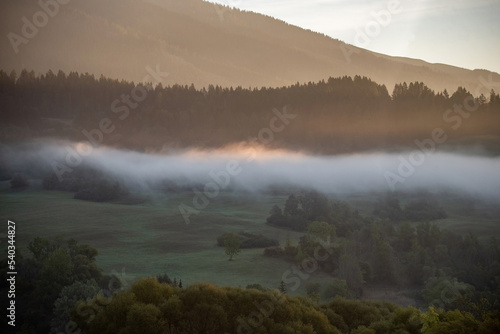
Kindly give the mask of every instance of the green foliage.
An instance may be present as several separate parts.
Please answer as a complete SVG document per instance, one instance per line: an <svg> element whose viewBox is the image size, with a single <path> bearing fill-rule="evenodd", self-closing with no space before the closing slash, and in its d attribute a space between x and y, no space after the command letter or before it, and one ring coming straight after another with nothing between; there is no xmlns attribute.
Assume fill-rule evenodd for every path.
<svg viewBox="0 0 500 334"><path fill-rule="evenodd" d="M318 306L305 299L288 297L275 291L261 291L254 289L222 288L206 283L195 284L185 289L180 289L164 284L160 284L154 279L141 279L128 290L117 294L106 302L94 300L80 302L72 313L74 319L82 330L89 334L96 333L184 333L184 332L209 334L246 332L293 333L340 333L337 329L329 323L328 317L320 311ZM89 310L98 310L90 313ZM99 303L99 308L95 307Z"/></svg>
<svg viewBox="0 0 500 334"><path fill-rule="evenodd" d="M267 224L283 228L287 228L298 231L306 231L312 222L323 222L335 227L335 231L340 231L341 236L360 226L363 220L357 211L354 211L346 202L338 201L329 201L325 195L314 191L305 192L298 196L291 194L287 199L285 203L283 213L279 207L275 206L270 210L270 215L267 219Z"/></svg>
<svg viewBox="0 0 500 334"><path fill-rule="evenodd" d="M83 189L77 192L74 196L75 199L85 200L99 202L104 202L114 200L119 198L128 194L128 192L123 189L117 181L112 183L106 180L101 180L91 187Z"/></svg>
<svg viewBox="0 0 500 334"><path fill-rule="evenodd" d="M346 201L333 200L331 203L331 218L333 223L336 227L338 236L346 236L356 230L361 228L366 222L361 216L357 210L354 210Z"/></svg>
<svg viewBox="0 0 500 334"><path fill-rule="evenodd" d="M429 221L446 218L448 216L443 209L436 204L424 199L413 201L406 205L404 210L405 218L411 221Z"/></svg>
<svg viewBox="0 0 500 334"><path fill-rule="evenodd" d="M272 247L279 246L279 242L274 239L268 238L261 234L254 234L246 232L241 232L237 235L240 240L241 245L240 246L241 249L258 248ZM231 233L227 232L217 237L217 245L220 247L224 247L225 245L224 241Z"/></svg>
<svg viewBox="0 0 500 334"><path fill-rule="evenodd" d="M423 325L422 330L422 334L428 334L449 333L453 334L468 333L496 333L489 331L495 327L499 329L500 321L497 319L490 322L491 318L487 322L483 323L475 318L469 313L456 310L452 311L444 311L441 309L435 309L434 307L430 307L428 312L422 314Z"/></svg>
<svg viewBox="0 0 500 334"><path fill-rule="evenodd" d="M330 215L331 211L331 207L327 197L325 195L315 191L309 191L311 192L306 192L299 197L300 204L302 209L302 213L305 219L310 222L315 221L331 221Z"/></svg>
<svg viewBox="0 0 500 334"><path fill-rule="evenodd" d="M167 273L162 274L158 275L157 274L156 278L159 283L173 284L173 282L170 278Z"/></svg>
<svg viewBox="0 0 500 334"><path fill-rule="evenodd" d="M40 273L40 279L38 282L38 294L42 295L44 294L48 296L50 301L53 302L63 287L70 284L73 280L74 266L71 257L68 253L68 251L65 246L61 246L49 255L44 263Z"/></svg>
<svg viewBox="0 0 500 334"><path fill-rule="evenodd" d="M285 253L282 247L266 247L264 250L264 254L265 256L274 257L280 257L284 256Z"/></svg>
<svg viewBox="0 0 500 334"><path fill-rule="evenodd" d="M225 253L230 256L229 260L231 261L234 255L235 255L239 254L240 250L241 243L240 239L237 234L231 233L227 233L225 237L224 236L224 241Z"/></svg>
<svg viewBox="0 0 500 334"><path fill-rule="evenodd" d="M444 309L450 309L454 305L458 298L462 297L465 294L473 293L474 288L470 285L462 282L457 281L457 279L444 276L440 277L430 277L426 283L422 296L429 305L435 305Z"/></svg>
<svg viewBox="0 0 500 334"><path fill-rule="evenodd" d="M312 192L306 192L298 196L289 196L285 204L287 214L281 214L279 208L274 208L267 222L278 227L297 229L307 223L307 234L301 237L298 246L282 248L265 248L264 255L284 258L295 261L296 265L300 265L303 260L310 257L315 258L318 247L329 253L325 260L318 261L318 269L346 282L350 295L361 296L366 283L395 284L404 289L422 289L424 302L432 304L437 301L440 306L450 309L457 307L475 313L464 305L473 293L489 298L491 306L500 301L500 249L493 241L489 247L485 247L472 235L460 236L450 231L442 230L436 225L427 221L412 225L407 220L396 224L389 222L410 219L436 218L444 216L432 196L410 201L403 211L395 195L389 195L375 204L375 211L383 220L364 219L345 202L334 201L328 202L325 196ZM306 217L323 216L325 221L307 221ZM450 285L455 293L451 294L442 292Z"/></svg>
<svg viewBox="0 0 500 334"><path fill-rule="evenodd" d="M99 288L95 280L93 279L86 282L77 281L70 285L64 287L61 291L58 298L54 303L53 317L51 321L51 333L63 333L67 330L65 328L71 321L70 311L75 307L78 301L83 300L91 299L99 292Z"/></svg>
<svg viewBox="0 0 500 334"><path fill-rule="evenodd" d="M269 214L271 217L274 216L281 216L283 215L282 211L280 207L276 205L274 205L271 209Z"/></svg>
<svg viewBox="0 0 500 334"><path fill-rule="evenodd" d="M360 267L358 259L352 254L346 252L340 256L339 261L339 266L337 270L337 275L340 279L345 281L352 292L356 295L361 295L362 287L364 282L363 278L363 274Z"/></svg>
<svg viewBox="0 0 500 334"><path fill-rule="evenodd" d="M134 303L128 311L126 319L126 325L128 329L129 333L133 333L156 334L161 330L162 326L160 318L162 313L156 305L150 304L138 303Z"/></svg>
<svg viewBox="0 0 500 334"><path fill-rule="evenodd" d="M62 331L68 323L71 309L79 299L91 298L96 294L97 282L105 283L105 279L95 262L97 250L85 244L80 244L73 239L67 240L59 239L51 240L37 237L29 243L28 249L31 253L32 258L24 258L20 256L16 258L16 267L19 273L16 282L16 304L22 312L17 313L16 323L22 324L23 330L28 333L41 332L45 333Z"/></svg>
<svg viewBox="0 0 500 334"><path fill-rule="evenodd" d="M44 178L42 184L43 188L47 190L57 190L73 192L75 193L74 198L76 199L101 202L111 201L128 196L128 190L123 187L117 180L94 169L82 166L75 169L70 173L65 173L63 178L61 180L53 173L47 174Z"/></svg>
<svg viewBox="0 0 500 334"><path fill-rule="evenodd" d="M349 300L337 297L323 306L325 314L327 315L331 323L343 332L352 333L410 333L419 334L422 326L422 322L420 318L420 312L414 308L402 308L386 302L361 301Z"/></svg>
<svg viewBox="0 0 500 334"><path fill-rule="evenodd" d="M308 295L315 294L319 294L321 289L321 284L316 282L310 282L306 284L306 292Z"/></svg>
<svg viewBox="0 0 500 334"><path fill-rule="evenodd" d="M250 284L246 286L246 289L255 289L263 292L268 291L270 290L264 287L260 284Z"/></svg>
<svg viewBox="0 0 500 334"><path fill-rule="evenodd" d="M12 189L15 189L24 188L28 186L29 186L29 182L27 176L23 174L17 173L15 174L14 174L10 182L10 185Z"/></svg>
<svg viewBox="0 0 500 334"><path fill-rule="evenodd" d="M394 273L393 256L394 252L388 241L376 240L373 264L373 280L380 282L389 282L394 283L396 278Z"/></svg>
<svg viewBox="0 0 500 334"><path fill-rule="evenodd" d="M415 230L408 222L404 222L399 226L399 230L397 232L396 238L394 241L394 249L398 251L405 252L411 251L412 246L416 240L416 234Z"/></svg>
<svg viewBox="0 0 500 334"><path fill-rule="evenodd" d="M373 213L375 216L395 222L399 222L405 220L417 222L424 221L431 221L446 218L447 214L438 204L427 199L418 199L410 202L402 209L399 201L393 194L387 194L384 200L378 199L374 207Z"/></svg>
<svg viewBox="0 0 500 334"><path fill-rule="evenodd" d="M333 241L336 236L336 231L335 226L329 224L325 222L312 221L308 226L308 235L317 240L323 243L328 245L333 242Z"/></svg>
<svg viewBox="0 0 500 334"><path fill-rule="evenodd" d="M53 252L59 247L60 241L56 242L53 242L47 239L42 238L38 237L35 237L34 240L29 243L28 249L32 254L37 261L45 261L49 255Z"/></svg>
<svg viewBox="0 0 500 334"><path fill-rule="evenodd" d="M341 297L345 298L349 298L353 297L353 295L349 288L347 283L346 280L334 278L326 287L323 293L323 297L328 300L338 296Z"/></svg>
<svg viewBox="0 0 500 334"><path fill-rule="evenodd" d="M429 222L425 222L420 224L416 226L417 239L420 246L426 249L434 250L442 236L441 237L441 232L439 228L435 225L430 224Z"/></svg>
<svg viewBox="0 0 500 334"><path fill-rule="evenodd" d="M303 214L301 209L299 209L299 205L300 203L299 201L294 194L291 194L287 199L284 206L283 214L286 216L299 216ZM280 214L282 210L278 208L280 207L275 206L271 213L272 214ZM275 208L277 207L278 209Z"/></svg>
<svg viewBox="0 0 500 334"><path fill-rule="evenodd" d="M373 212L374 215L381 218L388 219L394 222L400 221L404 219L404 214L400 204L399 200L393 196L388 193L383 201L380 197L375 204Z"/></svg>
<svg viewBox="0 0 500 334"><path fill-rule="evenodd" d="M279 291L284 294L286 294L287 293L287 289L286 285L283 280L280 283L279 287Z"/></svg>

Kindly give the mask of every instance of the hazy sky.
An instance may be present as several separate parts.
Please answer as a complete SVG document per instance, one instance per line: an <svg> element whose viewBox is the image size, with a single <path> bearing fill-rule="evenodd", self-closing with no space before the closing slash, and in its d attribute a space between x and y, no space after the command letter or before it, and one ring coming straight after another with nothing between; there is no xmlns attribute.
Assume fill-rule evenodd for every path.
<svg viewBox="0 0 500 334"><path fill-rule="evenodd" d="M482 68L500 73L500 0L290 0L212 0L215 2L272 16L298 26L325 34L351 44L384 54L422 59L434 63L444 63L471 69ZM380 16L378 24L374 14L386 10L391 2L399 5L390 16ZM364 41L359 31L368 32Z"/></svg>

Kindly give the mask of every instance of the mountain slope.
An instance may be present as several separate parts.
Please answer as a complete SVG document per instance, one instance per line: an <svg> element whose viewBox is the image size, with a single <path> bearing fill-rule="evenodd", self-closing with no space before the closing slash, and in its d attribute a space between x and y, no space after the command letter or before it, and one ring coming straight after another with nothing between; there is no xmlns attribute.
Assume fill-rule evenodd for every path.
<svg viewBox="0 0 500 334"><path fill-rule="evenodd" d="M231 9L198 0L73 0L67 4L59 5L58 13L47 20L47 24L42 25L34 38L28 38L28 43L19 45L19 53L15 53L8 38L0 39L1 67L6 70L28 68L42 73L49 69L57 70L86 72L142 82L148 73L147 66L169 73L162 84L194 84L199 87L214 84L226 86L282 86L299 82L318 81L332 76L361 75L385 84L391 92L394 84L403 81L423 81L432 89L454 91L459 85L473 91L478 87L480 75L486 78L491 72L483 71L472 71L451 66L435 65L417 60L386 56L353 47L323 35L302 29L263 15ZM33 16L42 10L35 1L20 0L14 2L1 0L0 28L4 36L11 32L22 36L23 16L33 23ZM356 51L348 59L345 55L345 50ZM494 81L500 81L500 75L494 73Z"/></svg>

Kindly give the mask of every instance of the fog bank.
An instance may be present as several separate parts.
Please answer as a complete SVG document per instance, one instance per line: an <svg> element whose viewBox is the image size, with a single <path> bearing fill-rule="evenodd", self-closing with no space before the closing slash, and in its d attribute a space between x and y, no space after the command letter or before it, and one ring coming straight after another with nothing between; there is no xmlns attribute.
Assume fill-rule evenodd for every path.
<svg viewBox="0 0 500 334"><path fill-rule="evenodd" d="M221 189L237 188L252 191L264 190L273 185L281 185L315 189L327 193L343 193L372 191L453 190L500 201L500 158L487 157L453 153L437 152L426 154L419 152L388 153L378 152L333 156L315 156L283 151L271 151L260 148L232 148L208 151L191 150L163 153L141 153L102 147L93 148L77 143L45 141L13 146L2 145L0 152L2 165L7 166L12 172L21 171L39 175L52 171L58 173L63 178L80 166L94 167L117 177L129 186L147 187L166 180L182 184L191 183L197 187L210 183L217 183Z"/></svg>

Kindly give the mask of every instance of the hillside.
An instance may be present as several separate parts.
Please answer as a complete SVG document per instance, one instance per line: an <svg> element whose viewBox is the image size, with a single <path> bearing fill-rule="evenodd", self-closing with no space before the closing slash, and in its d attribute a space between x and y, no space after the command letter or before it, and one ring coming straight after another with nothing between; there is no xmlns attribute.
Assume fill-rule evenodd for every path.
<svg viewBox="0 0 500 334"><path fill-rule="evenodd" d="M482 77L486 79L492 73L484 70L469 70L441 64L430 64L420 60L386 56L353 47L326 36L299 28L263 15L226 8L198 0L74 0L53 10L52 15L31 36L18 45L16 54L8 38L1 39L0 67L7 71L14 69L19 73L24 67L44 74L48 69L84 72L116 78L137 81L147 80L148 67L169 73L162 84L194 84L199 87L215 84L226 86L278 87L297 83L316 82L329 77L362 75L384 85L391 91L395 83L423 81L432 89L454 91L460 85L475 93ZM11 32L21 37L26 20L33 23L33 17L44 17L39 14L42 9L36 1L1 1L0 30L5 37ZM494 73L492 79L495 83L500 81L500 75ZM347 59L345 55L346 50L355 52Z"/></svg>
<svg viewBox="0 0 500 334"><path fill-rule="evenodd" d="M423 83L398 84L393 94L389 94L385 86L361 76L336 78L318 82L279 88L245 89L209 85L208 89L196 89L189 85L149 88L129 82L108 79L102 76L98 80L94 75L58 72L36 76L34 72L22 71L17 78L0 70L0 98L3 102L3 109L0 115L0 140L7 142L47 137L77 141L89 139L89 131L103 131L106 135L96 135L100 144L146 152L168 148L218 148L241 143L264 145L275 148L311 152L318 154L335 154L377 150L390 150L415 147L415 139L428 138L433 128L439 125L446 133L446 141L440 148L455 149L480 147L495 155L500 154L498 133L500 98L499 94L491 94L488 99L473 98L472 94L462 88L450 92L449 96L431 90ZM111 122L109 132L101 123ZM460 115L460 105L466 109ZM457 111L450 110L451 106L456 106ZM279 117L282 126L276 125Z"/></svg>

